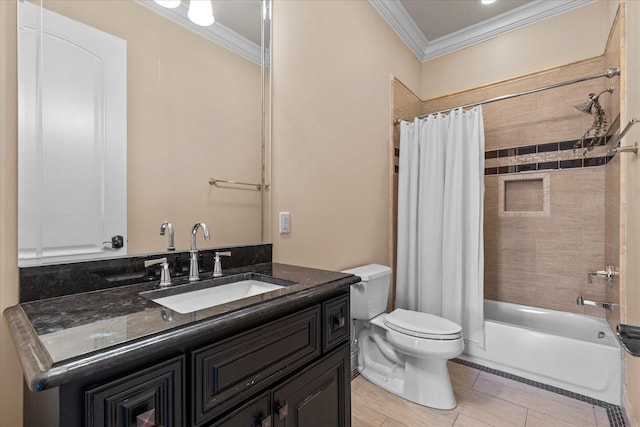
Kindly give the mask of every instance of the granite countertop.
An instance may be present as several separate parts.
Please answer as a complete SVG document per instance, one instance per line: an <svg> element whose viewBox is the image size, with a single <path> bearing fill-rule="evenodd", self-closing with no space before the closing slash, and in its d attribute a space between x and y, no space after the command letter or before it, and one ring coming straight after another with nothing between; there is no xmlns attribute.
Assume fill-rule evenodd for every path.
<svg viewBox="0 0 640 427"><path fill-rule="evenodd" d="M186 314L174 312L139 295L142 292L158 288L158 283L143 283L22 303L6 309L5 314L22 363L27 383L31 390L42 390L66 383L125 361L129 362L159 349L163 349L211 330L229 326L234 322L281 308L293 302L317 297L339 289L345 289L359 280L355 275L274 263L273 262L226 270L224 276L252 272L290 281L295 283L277 290Z"/></svg>

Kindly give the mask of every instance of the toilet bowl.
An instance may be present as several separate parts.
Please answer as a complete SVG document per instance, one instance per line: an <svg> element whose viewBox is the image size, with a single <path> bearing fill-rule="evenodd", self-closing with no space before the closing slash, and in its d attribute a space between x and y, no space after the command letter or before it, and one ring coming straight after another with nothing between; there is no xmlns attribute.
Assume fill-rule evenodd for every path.
<svg viewBox="0 0 640 427"><path fill-rule="evenodd" d="M461 327L452 321L430 314L401 309L386 313L391 271L389 267L373 264L344 271L361 277L361 282L351 287L351 315L355 321L355 325L358 353L358 370L363 377L383 388L406 399L422 405L438 409L453 409L457 405L451 384L447 365L447 361L460 355L464 349Z"/></svg>

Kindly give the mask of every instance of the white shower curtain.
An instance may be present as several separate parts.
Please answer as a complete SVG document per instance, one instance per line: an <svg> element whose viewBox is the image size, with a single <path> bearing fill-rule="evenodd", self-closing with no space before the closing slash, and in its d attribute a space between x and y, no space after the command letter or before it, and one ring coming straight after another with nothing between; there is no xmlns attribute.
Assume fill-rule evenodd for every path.
<svg viewBox="0 0 640 427"><path fill-rule="evenodd" d="M458 108L447 115L439 114L408 122L401 122L400 157L398 199L398 229L396 307L425 312L444 317L462 326L464 338L479 345L484 346L483 282L484 266L483 237L484 158L484 131L481 105L467 111Z"/></svg>

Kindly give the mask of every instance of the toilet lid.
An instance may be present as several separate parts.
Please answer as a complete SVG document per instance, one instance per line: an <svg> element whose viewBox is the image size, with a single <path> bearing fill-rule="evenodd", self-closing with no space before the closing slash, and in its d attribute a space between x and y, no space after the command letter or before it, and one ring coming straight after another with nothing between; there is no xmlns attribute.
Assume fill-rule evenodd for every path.
<svg viewBox="0 0 640 427"><path fill-rule="evenodd" d="M431 314L401 309L397 309L385 316L385 325L390 328L398 332L418 337L432 339L456 339L462 337L462 327L451 321Z"/></svg>

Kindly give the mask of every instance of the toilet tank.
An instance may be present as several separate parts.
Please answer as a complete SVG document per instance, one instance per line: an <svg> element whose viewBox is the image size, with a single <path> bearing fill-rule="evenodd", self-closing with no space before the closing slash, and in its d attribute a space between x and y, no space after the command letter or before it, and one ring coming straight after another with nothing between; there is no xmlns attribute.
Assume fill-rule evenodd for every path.
<svg viewBox="0 0 640 427"><path fill-rule="evenodd" d="M351 301L350 305L351 317L354 319L370 319L386 311L388 302L391 273L391 268L386 266L375 264L370 264L342 271L345 273L350 273L360 277L362 282L351 286Z"/></svg>

